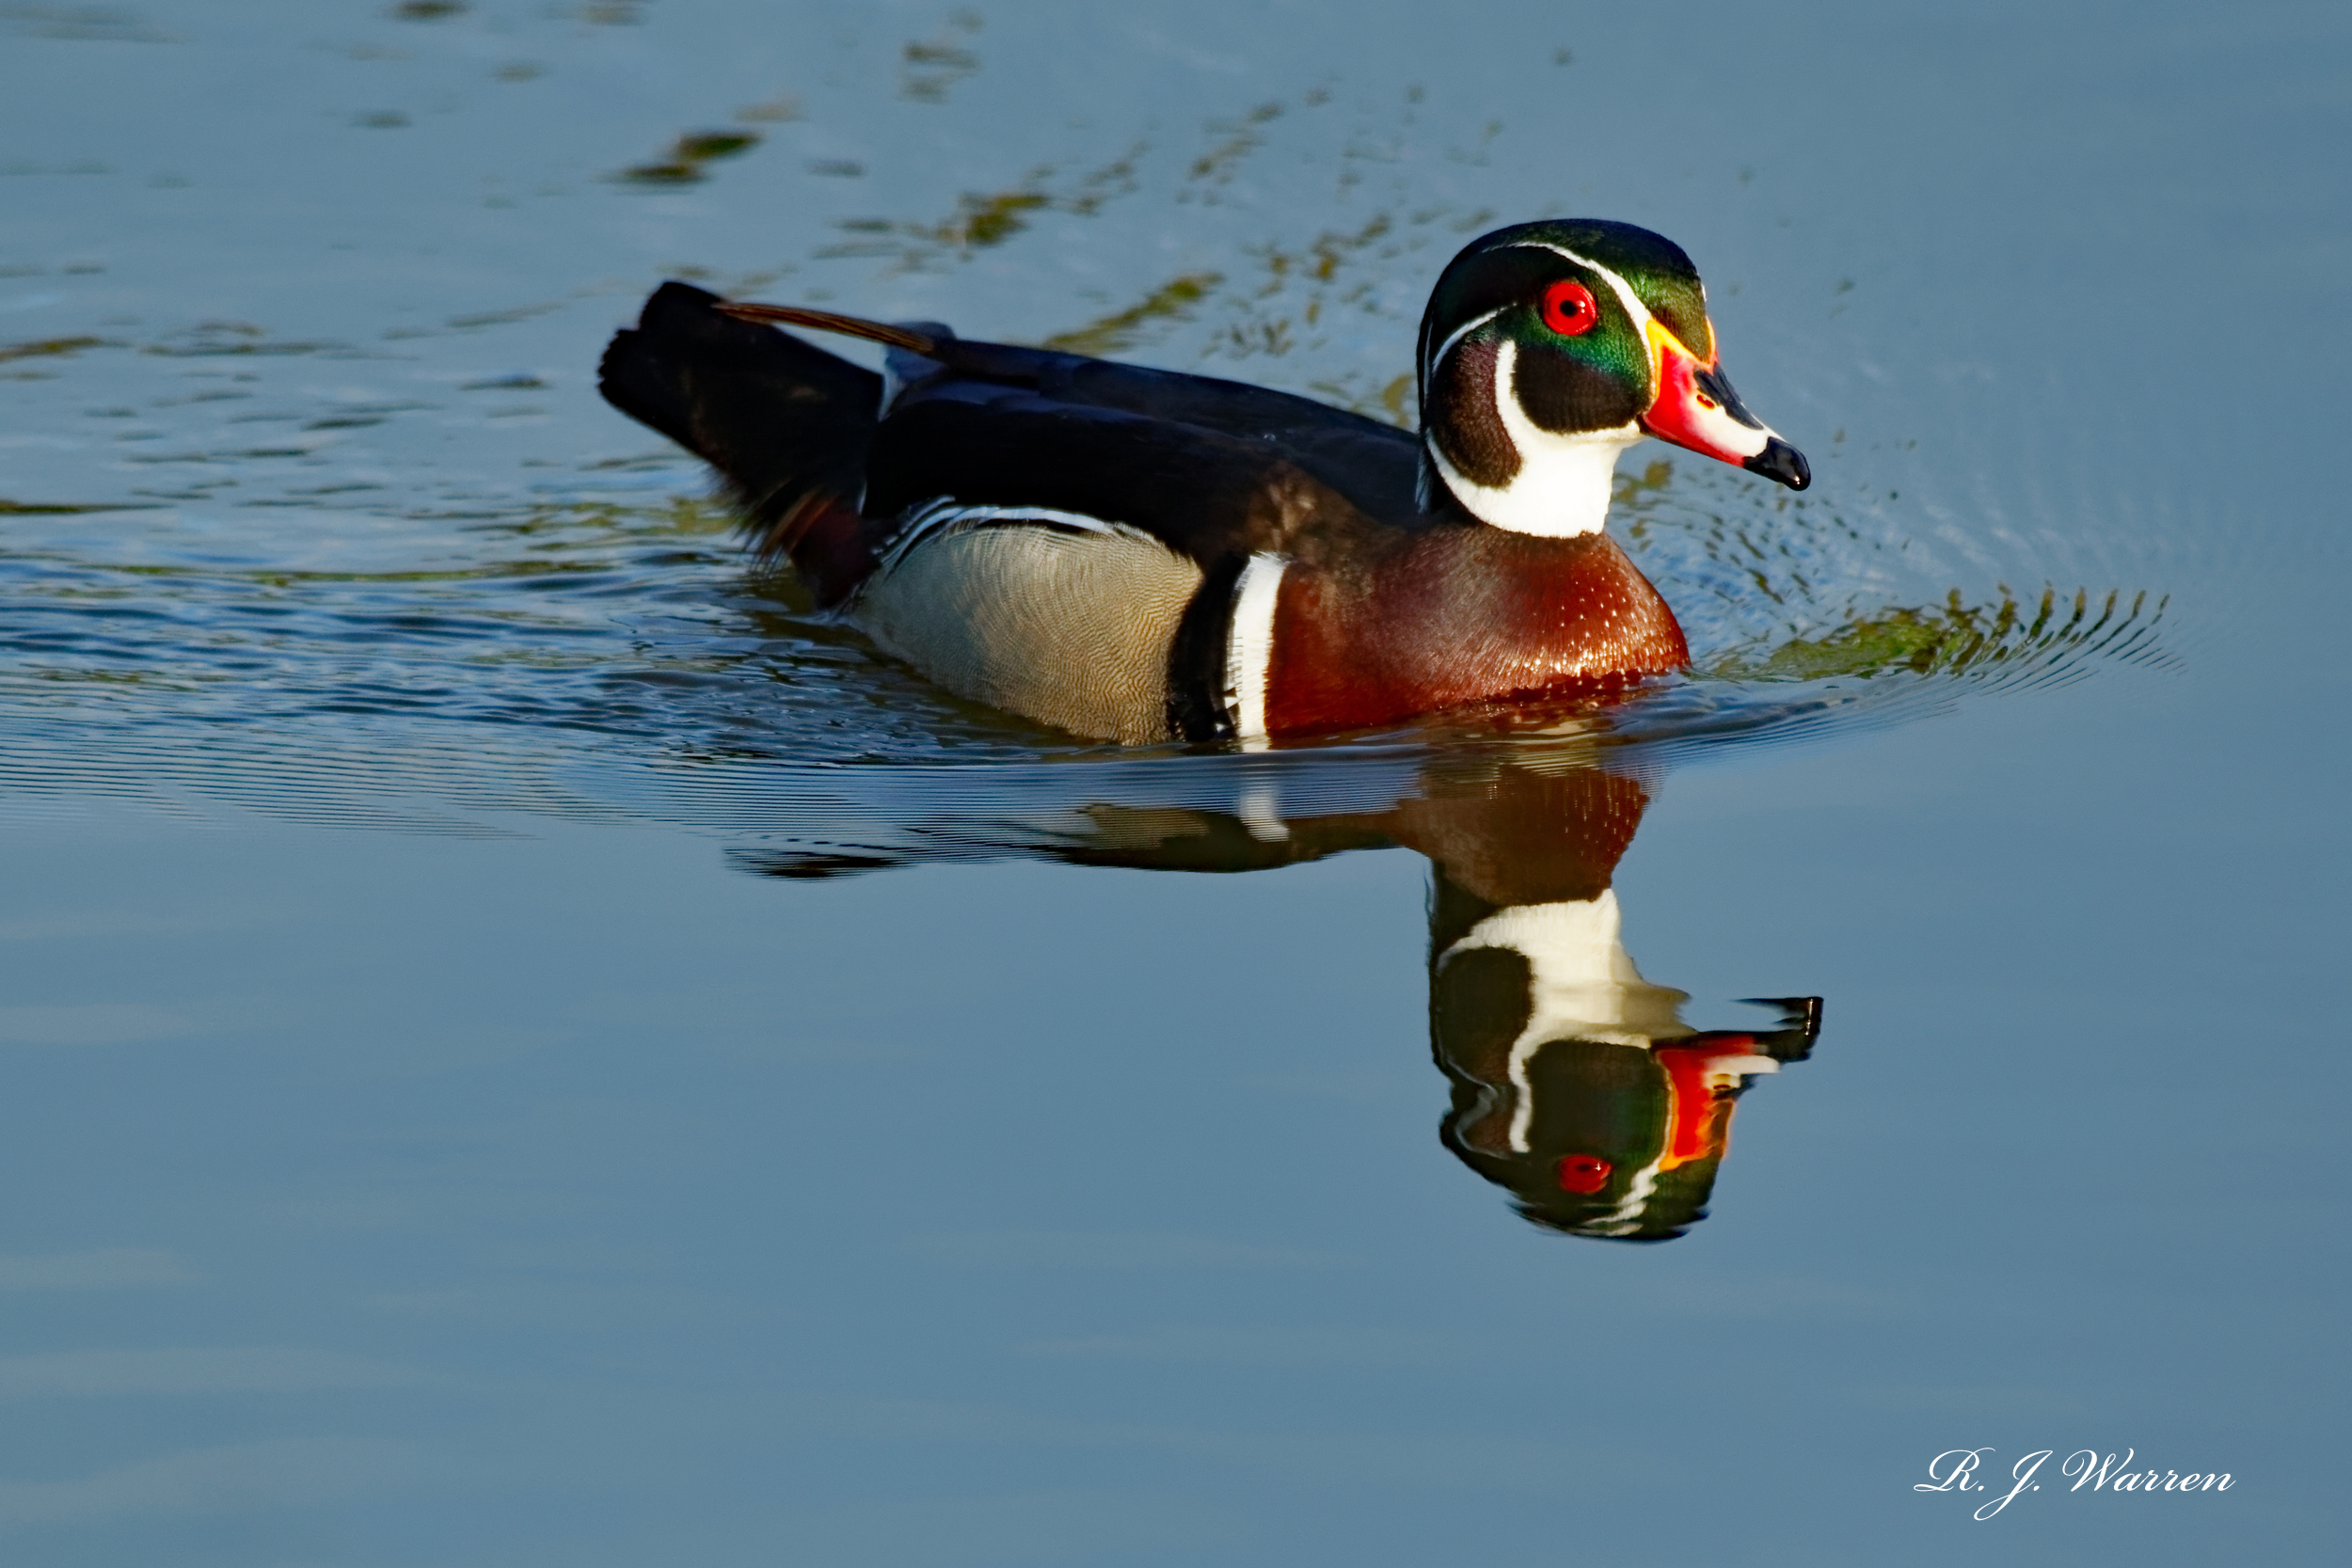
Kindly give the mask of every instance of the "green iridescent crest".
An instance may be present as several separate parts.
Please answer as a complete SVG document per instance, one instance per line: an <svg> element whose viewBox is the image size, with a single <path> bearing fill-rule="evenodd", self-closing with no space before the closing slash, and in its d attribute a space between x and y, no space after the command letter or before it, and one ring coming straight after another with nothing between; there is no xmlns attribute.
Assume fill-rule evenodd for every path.
<svg viewBox="0 0 2352 1568"><path fill-rule="evenodd" d="M1517 380L1522 403L1537 425L1562 432L1614 428L1632 420L1648 407L1655 393L1652 349L1640 320L1625 307L1618 282L1703 362L1712 357L1712 335L1697 274L1681 249L1664 237L1622 222L1576 219L1520 224L1486 234L1455 257L1437 284L1422 328L1423 375L1438 370L1430 360L1467 326L1466 342L1513 341L1520 350ZM1542 308L1547 289L1565 279L1587 287L1596 315L1586 330L1566 334L1547 325Z"/></svg>
<svg viewBox="0 0 2352 1568"><path fill-rule="evenodd" d="M1544 220L1502 230L1488 240L1502 244L1558 245L1611 270L1623 278L1647 309L1703 363L1715 357L1702 281L1686 253L1670 239L1632 225L1597 219Z"/></svg>

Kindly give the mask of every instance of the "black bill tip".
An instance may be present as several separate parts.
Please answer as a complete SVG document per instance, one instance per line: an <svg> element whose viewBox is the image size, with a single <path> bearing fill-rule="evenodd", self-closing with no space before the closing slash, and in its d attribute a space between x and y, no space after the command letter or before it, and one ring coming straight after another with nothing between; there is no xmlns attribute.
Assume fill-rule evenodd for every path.
<svg viewBox="0 0 2352 1568"><path fill-rule="evenodd" d="M1777 436L1772 436L1762 452L1745 459L1741 466L1748 470L1774 480L1795 491L1803 491L1809 486L1811 480L1809 465L1801 451Z"/></svg>

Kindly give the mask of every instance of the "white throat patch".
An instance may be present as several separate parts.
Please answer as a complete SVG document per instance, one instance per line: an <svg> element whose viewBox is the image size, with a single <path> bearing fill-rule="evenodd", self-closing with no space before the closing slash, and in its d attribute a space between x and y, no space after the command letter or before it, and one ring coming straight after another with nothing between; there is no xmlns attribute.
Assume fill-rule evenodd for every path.
<svg viewBox="0 0 2352 1568"><path fill-rule="evenodd" d="M1637 422L1606 431L1564 435L1546 431L1530 420L1521 407L1515 386L1518 343L1506 338L1499 345L1494 382L1495 410L1521 463L1508 485L1491 488L1468 480L1450 463L1433 439L1423 443L1445 483L1474 516L1491 525L1517 532L1552 537L1569 537L1598 532L1605 527L1616 461L1623 451L1644 437Z"/></svg>
<svg viewBox="0 0 2352 1568"><path fill-rule="evenodd" d="M1656 1039L1679 1037L1692 1032L1677 1016L1686 993L1645 981L1622 944L1620 911L1613 890L1604 890L1595 900L1503 907L1477 924L1440 957L1439 967L1462 952L1483 948L1505 949L1524 956L1531 971L1531 1017L1511 1048L1509 1072L1518 1094L1510 1135L1513 1149L1526 1152L1534 1102L1527 1073L1535 1053L1545 1044L1568 1037L1646 1049Z"/></svg>

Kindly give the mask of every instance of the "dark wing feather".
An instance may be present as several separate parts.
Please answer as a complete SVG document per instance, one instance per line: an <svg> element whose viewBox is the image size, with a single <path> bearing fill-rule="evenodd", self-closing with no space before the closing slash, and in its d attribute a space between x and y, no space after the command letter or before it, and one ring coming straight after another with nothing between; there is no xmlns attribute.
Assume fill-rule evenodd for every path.
<svg viewBox="0 0 2352 1568"><path fill-rule="evenodd" d="M723 475L764 546L777 545L794 522L827 508L856 509L882 394L880 376L779 330L729 318L716 310L718 295L672 280L648 298L637 326L616 334L600 363L600 389L610 404L707 460Z"/></svg>
<svg viewBox="0 0 2352 1568"><path fill-rule="evenodd" d="M944 496L968 504L1049 508L1118 522L1147 531L1207 567L1227 555L1270 550L1314 562L1342 537L1353 541L1351 553L1363 556L1366 539L1403 538L1292 461L1281 446L1120 409L1069 404L1025 390L966 382L897 409L884 420L871 453L867 514L880 518Z"/></svg>
<svg viewBox="0 0 2352 1568"><path fill-rule="evenodd" d="M1309 399L1236 382L1035 349L951 339L940 343L938 360L895 351L890 361L903 387L891 418L940 398L970 401L976 385L1031 390L1041 402L1079 409L1120 412L1242 442L1258 451L1273 451L1295 470L1343 497L1364 516L1398 528L1416 529L1432 521L1414 501L1419 442L1411 433Z"/></svg>
<svg viewBox="0 0 2352 1568"><path fill-rule="evenodd" d="M867 572L897 516L944 496L975 505L1040 506L1121 522L1150 532L1209 567L1234 555L1273 549L1308 562L1340 556L1364 562L1434 520L1414 500L1419 442L1410 434L1311 400L1248 385L1029 348L956 339L941 326L898 327L791 309L792 320L890 342L892 369L903 388L884 417L881 378L770 325L725 313L715 294L670 281L648 300L638 327L617 334L603 361L600 386L609 402L713 463L731 485L762 548L787 550L827 603L839 599ZM790 308L739 307L783 316Z"/></svg>

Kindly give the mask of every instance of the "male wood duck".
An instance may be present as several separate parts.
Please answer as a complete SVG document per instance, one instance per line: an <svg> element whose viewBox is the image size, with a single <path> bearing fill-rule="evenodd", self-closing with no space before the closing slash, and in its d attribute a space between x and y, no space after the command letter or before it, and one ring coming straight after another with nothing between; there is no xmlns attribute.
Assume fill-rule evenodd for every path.
<svg viewBox="0 0 2352 1568"><path fill-rule="evenodd" d="M610 403L711 462L726 479L760 550L788 557L816 597L950 691L1079 735L1128 742L1267 740L1373 725L1469 705L1603 693L1687 664L1685 638L1665 601L1603 531L1617 454L1652 435L1803 490L1810 481L1804 456L1748 413L1720 369L1701 281L1684 251L1660 235L1621 222L1559 219L1504 228L1470 244L1440 275L1420 330L1418 436L1313 401L1238 383L961 338L932 323L896 326L789 307L727 303L681 282L665 283L605 353L599 385ZM887 377L873 374L771 325L780 322L885 343Z"/></svg>

